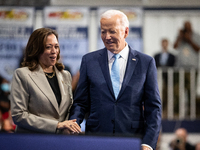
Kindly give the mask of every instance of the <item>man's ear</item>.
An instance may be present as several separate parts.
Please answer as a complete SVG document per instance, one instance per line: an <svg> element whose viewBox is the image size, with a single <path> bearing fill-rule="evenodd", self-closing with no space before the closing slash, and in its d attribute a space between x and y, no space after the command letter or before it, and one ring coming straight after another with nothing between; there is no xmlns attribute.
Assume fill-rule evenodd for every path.
<svg viewBox="0 0 200 150"><path fill-rule="evenodd" d="M129 32L129 28L127 27L126 26L124 38L126 38L128 36Z"/></svg>

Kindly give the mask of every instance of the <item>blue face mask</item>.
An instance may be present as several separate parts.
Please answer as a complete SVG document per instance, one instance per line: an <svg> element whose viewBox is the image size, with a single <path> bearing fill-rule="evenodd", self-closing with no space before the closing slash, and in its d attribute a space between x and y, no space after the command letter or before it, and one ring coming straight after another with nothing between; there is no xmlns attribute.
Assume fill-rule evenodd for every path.
<svg viewBox="0 0 200 150"><path fill-rule="evenodd" d="M1 85L1 90L4 92L10 92L10 85L8 83L4 83L2 84Z"/></svg>

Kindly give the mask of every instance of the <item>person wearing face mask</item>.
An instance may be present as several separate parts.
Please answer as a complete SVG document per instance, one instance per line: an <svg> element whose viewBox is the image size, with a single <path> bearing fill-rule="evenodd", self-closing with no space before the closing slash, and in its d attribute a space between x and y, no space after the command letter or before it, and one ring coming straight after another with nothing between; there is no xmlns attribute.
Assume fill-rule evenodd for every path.
<svg viewBox="0 0 200 150"><path fill-rule="evenodd" d="M9 93L10 91L10 87L9 83L5 82L7 83L2 83L1 86L1 90L4 92Z"/></svg>
<svg viewBox="0 0 200 150"><path fill-rule="evenodd" d="M60 50L58 40L58 34L53 30L49 28L39 28L32 33L29 39L26 47L25 52L24 58L22 63L22 67L17 69L14 73L11 85L11 111L13 120L16 125L15 133L58 133L77 134L81 132L80 126L76 123L76 119L68 120L70 108L73 102L71 82L71 76L69 72L64 70L64 67L62 63L58 62L60 57Z"/></svg>
<svg viewBox="0 0 200 150"><path fill-rule="evenodd" d="M3 114L9 111L10 107L10 101L8 97L9 97L10 91L10 85L8 81L1 77L0 78L1 82L0 83L0 109L2 114Z"/></svg>
<svg viewBox="0 0 200 150"><path fill-rule="evenodd" d="M10 115L10 101L9 97L10 93L10 86L9 82L5 79L1 77L0 78L0 112L1 116L0 119L1 117L0 123L1 121L1 132L13 132L15 127L15 125L13 123L12 119Z"/></svg>
<svg viewBox="0 0 200 150"><path fill-rule="evenodd" d="M77 119L77 123L80 125L84 118L86 113L88 113L88 117L86 123L86 134L99 134L124 135L133 136L140 135L142 142L142 150L156 149L156 145L161 125L161 103L157 81L157 71L154 59L151 57L138 51L132 49L125 40L129 32L129 22L127 17L123 12L116 10L109 10L101 15L100 23L101 25L101 36L103 43L104 41L105 48L94 52L89 53L83 56L80 71L80 76L74 98L74 102L70 112L70 119Z"/></svg>

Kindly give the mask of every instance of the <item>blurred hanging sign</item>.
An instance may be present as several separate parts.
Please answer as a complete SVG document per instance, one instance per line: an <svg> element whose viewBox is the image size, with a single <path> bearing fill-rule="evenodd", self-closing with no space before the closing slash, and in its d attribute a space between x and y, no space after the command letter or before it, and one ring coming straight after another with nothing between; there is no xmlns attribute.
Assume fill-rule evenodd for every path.
<svg viewBox="0 0 200 150"><path fill-rule="evenodd" d="M20 60L23 55L23 51L27 43L27 41L29 37L33 30L33 24L34 8L30 7L0 7L0 65L1 63L0 72L0 76L1 76L9 81L12 79L12 76L15 69L19 67Z"/></svg>
<svg viewBox="0 0 200 150"><path fill-rule="evenodd" d="M139 7L101 7L103 8L99 8L98 13L99 19L97 20L101 20L100 19L101 14L108 10L113 9L119 10L126 14L127 17L129 21L129 34L127 38L126 37L126 41L134 50L141 51L142 53L143 49L143 41L142 37L143 19L143 9ZM100 24L99 22L99 27L98 44L98 48L102 48L105 47L101 39L101 33Z"/></svg>
<svg viewBox="0 0 200 150"><path fill-rule="evenodd" d="M51 28L56 30L58 34L61 53L61 60L64 65L69 69L73 76L79 69L81 60L83 55L88 52L88 23L89 9L86 7L45 7L44 10L44 26L47 27Z"/></svg>

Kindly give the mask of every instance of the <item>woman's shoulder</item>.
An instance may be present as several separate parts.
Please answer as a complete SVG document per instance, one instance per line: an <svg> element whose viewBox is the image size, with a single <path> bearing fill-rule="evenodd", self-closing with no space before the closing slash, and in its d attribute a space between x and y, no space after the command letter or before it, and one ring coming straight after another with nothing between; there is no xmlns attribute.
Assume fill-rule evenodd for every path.
<svg viewBox="0 0 200 150"><path fill-rule="evenodd" d="M70 72L66 70L59 71L62 72L60 73L67 77L71 77L71 76Z"/></svg>
<svg viewBox="0 0 200 150"><path fill-rule="evenodd" d="M28 67L20 67L22 68L17 68L14 73L15 74L23 74L23 75L27 74L31 72Z"/></svg>
<svg viewBox="0 0 200 150"><path fill-rule="evenodd" d="M15 70L20 72L21 71L30 71L28 67L20 67L22 68L18 68Z"/></svg>
<svg viewBox="0 0 200 150"><path fill-rule="evenodd" d="M65 70L63 70L59 72L61 73L61 74L65 81L66 80L72 80L72 77L69 71Z"/></svg>

